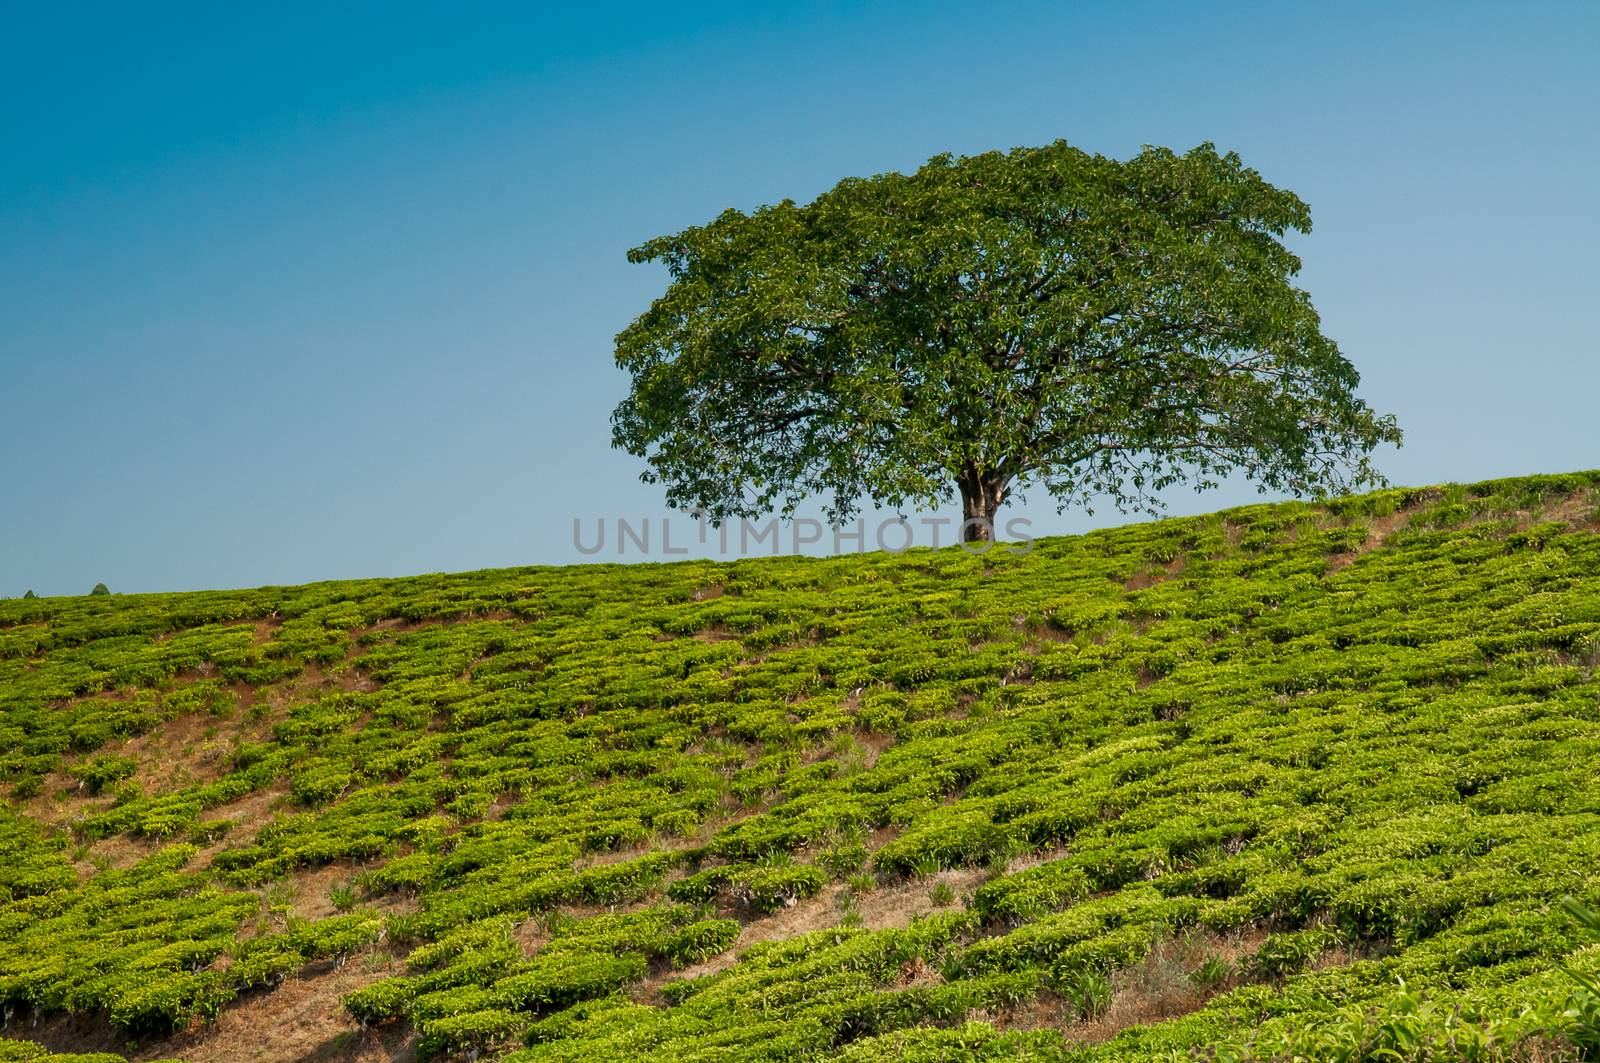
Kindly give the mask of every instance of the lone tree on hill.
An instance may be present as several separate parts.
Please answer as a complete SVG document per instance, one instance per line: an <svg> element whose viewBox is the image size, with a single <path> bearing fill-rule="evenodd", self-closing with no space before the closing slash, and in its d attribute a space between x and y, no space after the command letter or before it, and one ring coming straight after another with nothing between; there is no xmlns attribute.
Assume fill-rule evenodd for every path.
<svg viewBox="0 0 1600 1063"><path fill-rule="evenodd" d="M111 593L106 585L102 582L96 584L89 594L93 596L109 595Z"/></svg>
<svg viewBox="0 0 1600 1063"><path fill-rule="evenodd" d="M960 493L967 541L990 538L996 512L1014 493L1040 485L1065 508L1104 494L1121 509L1159 510L1154 492L1183 481L1205 489L1239 471L1265 489L1313 495L1382 482L1368 458L1377 445L1401 441L1393 417L1377 415L1354 394L1360 376L1321 329L1308 295L1291 282L1301 265L1281 237L1311 230L1307 205L1207 143L1184 154L1151 147L1123 162L1057 143L969 157L937 156L916 172L846 180L803 207L789 200L748 213L730 209L708 224L652 240L629 252L633 262L664 262L671 276L667 291L617 337L616 361L633 376L631 393L613 413L613 444L648 461L644 482L665 484L669 505L696 508L713 523L779 509L788 517L807 495L822 494L834 521L851 518L864 496L883 506L936 505Z"/></svg>

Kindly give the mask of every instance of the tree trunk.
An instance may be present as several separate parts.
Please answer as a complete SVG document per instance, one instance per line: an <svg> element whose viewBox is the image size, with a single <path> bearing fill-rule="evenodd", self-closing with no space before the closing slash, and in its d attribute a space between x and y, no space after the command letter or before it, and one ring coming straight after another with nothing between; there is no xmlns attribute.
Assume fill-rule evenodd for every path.
<svg viewBox="0 0 1600 1063"><path fill-rule="evenodd" d="M1000 479L980 474L961 477L957 483L962 497L963 517L961 539L963 543L990 542L994 540L996 514L1005 501L1008 494L1005 484Z"/></svg>

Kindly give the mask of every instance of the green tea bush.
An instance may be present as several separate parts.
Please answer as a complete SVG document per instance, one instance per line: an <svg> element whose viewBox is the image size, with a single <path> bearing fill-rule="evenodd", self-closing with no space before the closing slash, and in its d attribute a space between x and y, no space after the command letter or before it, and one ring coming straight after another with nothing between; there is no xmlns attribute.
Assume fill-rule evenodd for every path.
<svg viewBox="0 0 1600 1063"><path fill-rule="evenodd" d="M1600 902L1595 763L1600 762L1600 538L1592 521L1600 475L1578 474L1232 510L1037 542L1026 556L919 550L900 555L539 568L184 595L0 600L0 908L0 1004L15 1017L104 1015L130 1037L184 1026L291 978L375 949L406 956L406 968L345 997L351 1022L404 1024L424 1052L547 1060L1240 1059L1500 1058L1592 1050L1596 995L1561 969L1595 975L1584 933L1554 909L1564 895ZM1191 1012L1087 1041L1076 1023L1121 1023L1117 994L1171 959L1171 942L1194 940L1194 952L1172 976ZM220 757L169 771L149 737L177 721L215 734ZM294 916L294 878L317 868L360 889L340 885L340 915L312 922ZM784 938L784 926L850 923ZM114 849L151 854L119 868ZM847 881L843 910L822 894Z"/></svg>

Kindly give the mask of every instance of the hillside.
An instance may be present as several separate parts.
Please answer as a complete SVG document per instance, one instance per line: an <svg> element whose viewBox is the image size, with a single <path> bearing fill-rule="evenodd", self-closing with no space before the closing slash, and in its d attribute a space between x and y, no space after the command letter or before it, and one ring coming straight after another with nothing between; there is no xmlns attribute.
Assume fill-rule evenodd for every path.
<svg viewBox="0 0 1600 1063"><path fill-rule="evenodd" d="M1237 509L1040 542L1025 556L945 551L836 558L524 569L215 593L0 600L0 958L1 1062L102 1051L136 1060L381 1060L452 1056L554 1061L1374 1058L1378 1046L1437 1043L1394 1058L1575 1059L1600 1010L1557 965L1600 972L1600 950L1558 902L1600 896L1600 472Z"/></svg>

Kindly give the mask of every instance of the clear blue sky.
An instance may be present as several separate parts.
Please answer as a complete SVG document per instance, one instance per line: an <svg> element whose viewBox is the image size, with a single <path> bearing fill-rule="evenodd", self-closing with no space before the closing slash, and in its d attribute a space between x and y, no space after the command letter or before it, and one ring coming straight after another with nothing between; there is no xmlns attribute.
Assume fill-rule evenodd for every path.
<svg viewBox="0 0 1600 1063"><path fill-rule="evenodd" d="M625 391L610 340L662 285L659 273L624 261L628 247L734 207L815 195L842 176L914 167L930 155L1066 140L1121 157L1150 142L1182 149L1210 139L1311 203L1316 230L1297 245L1326 328L1363 373L1367 400L1399 415L1408 443L1381 461L1395 483L1422 483L1600 466L1596 248L1600 243L1600 5L995 4L920 3L861 5L595 5L538 11L533 5L237 5L4 3L0 44L0 594L192 589L574 560L572 517L662 515L633 458L609 450L608 413ZM1038 533L1116 522L1036 503L1028 512ZM1200 512L1255 496L1234 489L1174 499L1174 512Z"/></svg>

